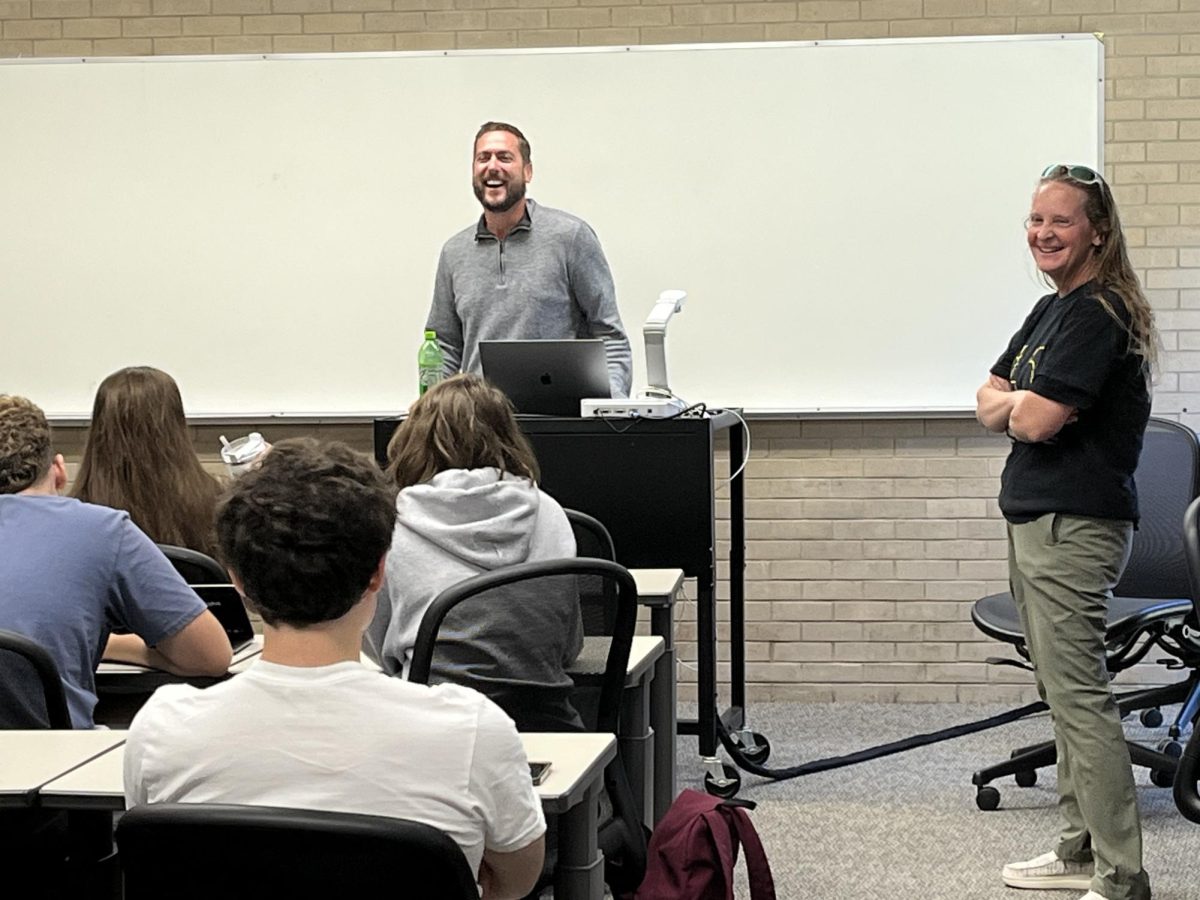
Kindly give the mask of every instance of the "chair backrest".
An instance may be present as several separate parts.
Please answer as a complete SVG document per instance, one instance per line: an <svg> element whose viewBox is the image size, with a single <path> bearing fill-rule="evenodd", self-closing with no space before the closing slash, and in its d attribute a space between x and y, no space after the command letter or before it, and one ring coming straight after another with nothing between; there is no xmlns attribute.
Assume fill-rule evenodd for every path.
<svg viewBox="0 0 1200 900"><path fill-rule="evenodd" d="M1176 599L1191 596L1181 523L1188 506L1200 493L1200 442L1192 429L1170 420L1151 418L1146 429L1142 452L1135 476L1141 520L1133 538L1130 560L1114 592L1116 596L1156 599Z"/></svg>
<svg viewBox="0 0 1200 900"><path fill-rule="evenodd" d="M616 613L594 720L584 724L591 731L616 732L621 699L637 615L637 587L628 570L611 560L587 558L573 558L533 562L502 568L470 578L445 590L437 596L426 611L420 623L407 679L419 683L428 683L439 631L447 615L462 602L499 588L565 576L600 577L616 585ZM518 623L524 611L515 607L511 612ZM505 710L520 723L520 718L510 710Z"/></svg>
<svg viewBox="0 0 1200 900"><path fill-rule="evenodd" d="M218 804L154 804L132 808L117 822L116 837L124 879L126 900L156 900L168 896L176 900L235 900L268 897L437 897L452 900L479 900L475 879L460 848L447 834L429 825L402 819L335 812Z"/></svg>
<svg viewBox="0 0 1200 900"><path fill-rule="evenodd" d="M218 561L203 553L187 548L164 544L157 544L160 549L188 584L230 584L230 577L224 568Z"/></svg>
<svg viewBox="0 0 1200 900"><path fill-rule="evenodd" d="M585 636L612 634L616 612L615 585L608 579L582 576L579 580L579 595L582 620ZM615 547L610 532L599 520L586 513L571 509L563 509L576 540L576 556L616 561Z"/></svg>
<svg viewBox="0 0 1200 900"><path fill-rule="evenodd" d="M27 637L12 631L0 630L0 729L71 729L72 725L62 682L53 659L39 644Z"/></svg>

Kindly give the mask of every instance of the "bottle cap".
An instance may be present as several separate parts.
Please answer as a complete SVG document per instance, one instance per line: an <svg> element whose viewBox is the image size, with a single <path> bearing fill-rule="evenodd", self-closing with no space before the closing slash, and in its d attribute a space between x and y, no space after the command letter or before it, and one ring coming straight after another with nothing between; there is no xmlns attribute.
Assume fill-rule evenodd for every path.
<svg viewBox="0 0 1200 900"><path fill-rule="evenodd" d="M436 331L432 330L425 330L424 335L424 340L436 340Z"/></svg>

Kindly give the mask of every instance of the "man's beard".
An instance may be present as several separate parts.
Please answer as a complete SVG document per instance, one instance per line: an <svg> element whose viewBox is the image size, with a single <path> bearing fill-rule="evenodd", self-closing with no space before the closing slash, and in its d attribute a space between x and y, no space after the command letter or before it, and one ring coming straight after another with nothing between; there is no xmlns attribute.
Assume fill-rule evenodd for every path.
<svg viewBox="0 0 1200 900"><path fill-rule="evenodd" d="M509 211L525 197L525 182L516 183L511 181L507 183L507 189L504 199L497 203L490 203L485 200L485 187L482 180L473 183L474 194L485 210L494 213L503 213Z"/></svg>

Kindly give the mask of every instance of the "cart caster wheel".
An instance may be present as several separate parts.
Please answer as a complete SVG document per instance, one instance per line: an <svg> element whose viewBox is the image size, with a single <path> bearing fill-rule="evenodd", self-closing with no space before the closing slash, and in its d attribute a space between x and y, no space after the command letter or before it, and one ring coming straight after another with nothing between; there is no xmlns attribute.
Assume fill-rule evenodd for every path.
<svg viewBox="0 0 1200 900"><path fill-rule="evenodd" d="M1180 742L1170 739L1165 739L1156 744L1156 750L1160 753L1175 759L1181 759L1183 748Z"/></svg>
<svg viewBox="0 0 1200 900"><path fill-rule="evenodd" d="M724 783L718 783L713 779L711 774L706 772L704 776L704 788L708 794L725 799L730 799L736 796L741 786L741 780L739 772L733 766L723 764Z"/></svg>
<svg viewBox="0 0 1200 900"><path fill-rule="evenodd" d="M752 750L738 744L743 756L750 762L759 765L765 764L769 757L771 752L771 746L769 740L764 736L756 732L751 732L755 746Z"/></svg>
<svg viewBox="0 0 1200 900"><path fill-rule="evenodd" d="M984 785L977 788L976 801L977 806L980 810L989 811L993 811L999 808L1000 804L1000 795L999 790L991 786Z"/></svg>
<svg viewBox="0 0 1200 900"><path fill-rule="evenodd" d="M1163 722L1163 716L1161 710L1156 708L1142 710L1139 717L1142 725L1148 728L1157 728L1161 726Z"/></svg>
<svg viewBox="0 0 1200 900"><path fill-rule="evenodd" d="M1024 788L1032 787L1036 784L1038 777L1037 770L1023 770L1019 771L1014 774L1014 779L1017 785Z"/></svg>
<svg viewBox="0 0 1200 900"><path fill-rule="evenodd" d="M1172 787L1174 780L1174 772L1157 769L1150 769L1150 779L1151 783L1158 787L1165 788Z"/></svg>

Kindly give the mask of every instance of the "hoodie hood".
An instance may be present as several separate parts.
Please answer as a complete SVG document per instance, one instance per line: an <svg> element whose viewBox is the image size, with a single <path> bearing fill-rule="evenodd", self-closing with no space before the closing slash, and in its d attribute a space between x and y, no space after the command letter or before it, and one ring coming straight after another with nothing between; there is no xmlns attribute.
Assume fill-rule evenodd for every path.
<svg viewBox="0 0 1200 900"><path fill-rule="evenodd" d="M404 489L397 497L398 518L403 525L444 552L482 570L490 570L527 561L540 505L540 495L536 485L527 479L492 468L466 470L454 469L440 472L428 482Z"/></svg>

